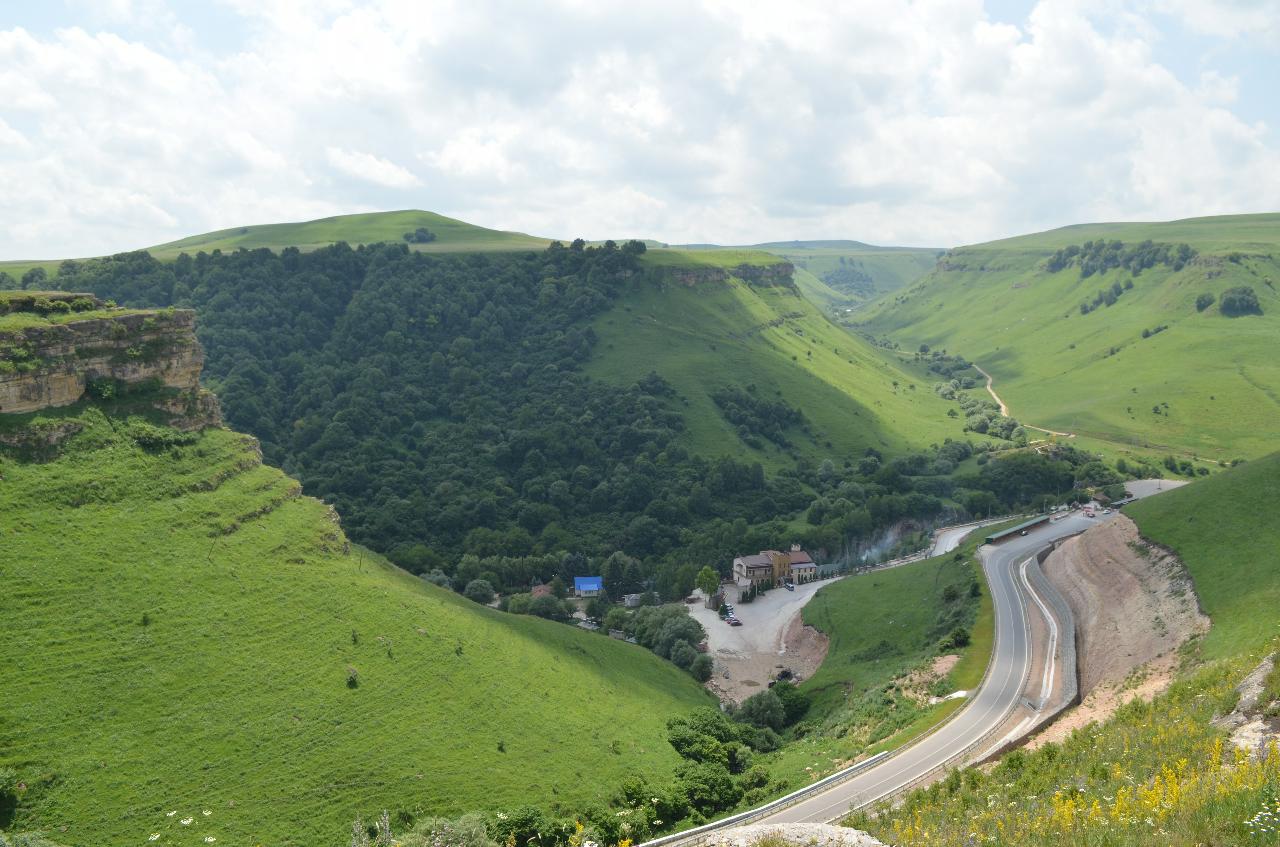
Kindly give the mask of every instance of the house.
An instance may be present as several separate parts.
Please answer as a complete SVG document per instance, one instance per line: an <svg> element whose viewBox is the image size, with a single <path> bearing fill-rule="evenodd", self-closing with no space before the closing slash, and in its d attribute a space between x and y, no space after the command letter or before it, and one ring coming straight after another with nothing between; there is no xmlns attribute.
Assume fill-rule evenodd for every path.
<svg viewBox="0 0 1280 847"><path fill-rule="evenodd" d="M817 566L808 553L801 549L799 544L792 544L790 550L787 555L790 561L790 574L792 579L797 582L808 581L817 577Z"/></svg>
<svg viewBox="0 0 1280 847"><path fill-rule="evenodd" d="M641 606L641 599L642 595L639 593L630 593L624 595L623 600L625 608L635 608Z"/></svg>
<svg viewBox="0 0 1280 847"><path fill-rule="evenodd" d="M739 589L744 589L770 581L777 585L789 580L798 581L806 581L815 577L817 572L817 566L809 555L794 543L789 551L766 550L759 553L735 558L733 565L733 578Z"/></svg>
<svg viewBox="0 0 1280 847"><path fill-rule="evenodd" d="M732 572L735 583L741 589L769 581L773 576L773 560L768 556L769 551L765 551L758 554L739 556L734 559Z"/></svg>
<svg viewBox="0 0 1280 847"><path fill-rule="evenodd" d="M599 597L603 592L603 578L600 576L574 577L574 593L576 597Z"/></svg>

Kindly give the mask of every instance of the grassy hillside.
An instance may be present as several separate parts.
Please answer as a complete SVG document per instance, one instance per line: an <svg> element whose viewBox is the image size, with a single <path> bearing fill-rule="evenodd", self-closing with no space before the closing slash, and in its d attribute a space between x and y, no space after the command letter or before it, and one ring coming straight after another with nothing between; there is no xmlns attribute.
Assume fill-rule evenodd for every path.
<svg viewBox="0 0 1280 847"><path fill-rule="evenodd" d="M137 446L138 423L81 405L55 414L3 417L3 438L21 427L83 427L51 462L0 458L0 577L5 635L0 641L0 768L12 767L27 787L7 828L43 829L69 845L144 843L152 832L192 834L165 813L194 817L192 831L225 844L324 844L342 841L357 811L367 818L382 809L447 813L530 804L571 808L606 798L628 774L668 779L677 758L665 740L665 719L708 701L694 680L640 648L558 624L491 611L394 569L373 554L350 550L326 505L298 495L298 483L259 462L253 440L226 430L210 430L175 447L148 451Z"/></svg>
<svg viewBox="0 0 1280 847"><path fill-rule="evenodd" d="M214 231L146 248L155 257L164 260L176 258L180 253L195 254L202 251L268 248L276 251L289 246L310 250L343 240L351 245L384 242L402 243L404 234L422 226L437 237L432 242L411 244L412 249L428 252L480 252L545 249L550 240L515 232L492 230L431 212L418 210L343 215L305 222L253 225ZM49 276L53 276L61 260L23 260L0 262L0 271L17 282L32 268L43 268Z"/></svg>
<svg viewBox="0 0 1280 847"><path fill-rule="evenodd" d="M887 295L865 312L867 330L890 336L909 350L922 343L973 359L994 376L997 390L1019 420L1120 444L1133 444L1217 459L1263 456L1276 448L1274 420L1280 409L1280 360L1275 355L1275 340L1280 334L1280 215L1251 215L1146 224L1097 224L1065 228L951 251L932 273L898 293ZM1052 273L1045 265L1057 249L1103 238L1133 246L1143 241L1190 246L1197 254L1183 265L1157 264L1136 275L1120 267L1085 277L1077 264ZM1241 286L1253 288L1263 314L1227 317L1220 310L1224 291ZM1102 304L1083 315L1080 307L1114 284L1122 288L1113 305ZM1197 298L1207 294L1215 301L1198 311Z"/></svg>
<svg viewBox="0 0 1280 847"><path fill-rule="evenodd" d="M1280 513L1280 452L1209 478L1127 506L1125 510L1139 526L1143 535L1177 551L1191 572L1202 607L1213 623L1202 647L1208 659L1249 652L1280 632L1280 525L1274 517Z"/></svg>
<svg viewBox="0 0 1280 847"><path fill-rule="evenodd" d="M430 212L415 210L345 215L305 222L258 225L227 229L190 237L149 248L149 252L161 259L171 258L182 252L267 248L276 250L288 246L310 249L342 241L352 244L402 241L404 233L424 227L437 237L433 242L411 245L415 249L431 252L461 252L530 249L543 249L550 241L521 233L492 230Z"/></svg>
<svg viewBox="0 0 1280 847"><path fill-rule="evenodd" d="M883 352L830 322L795 288L784 285L754 285L732 275L726 280L681 283L672 275L665 284L639 286L627 292L613 307L595 320L593 327L600 340L596 354L586 365L587 374L620 384L629 384L655 369L685 398L686 445L709 456L743 450L772 466L782 458L783 449L766 441L758 450L744 446L734 425L724 418L711 396L720 388L755 385L758 397L783 401L802 411L811 424L811 433L791 432L794 451L814 456L853 457L868 448L899 450L962 435L960 425L946 416L949 406L930 391L928 378L888 358ZM649 251L645 263L657 256L668 273L686 267L693 271L724 253L692 252L685 261L677 251ZM728 264L739 265L746 257L736 253ZM778 261L757 252L755 262Z"/></svg>

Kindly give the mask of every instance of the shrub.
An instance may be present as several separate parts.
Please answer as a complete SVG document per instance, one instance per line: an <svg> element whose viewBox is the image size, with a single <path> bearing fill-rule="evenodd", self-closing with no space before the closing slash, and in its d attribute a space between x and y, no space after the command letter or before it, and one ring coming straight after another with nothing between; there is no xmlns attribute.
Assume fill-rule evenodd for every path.
<svg viewBox="0 0 1280 847"><path fill-rule="evenodd" d="M1220 312L1224 315L1230 317L1235 317L1253 314L1262 315L1262 310L1256 294L1252 287L1244 286L1229 289L1223 292L1219 305Z"/></svg>
<svg viewBox="0 0 1280 847"><path fill-rule="evenodd" d="M703 654L699 654L694 660L689 669L694 678L701 682L705 682L710 679L713 671L714 663L710 656Z"/></svg>
<svg viewBox="0 0 1280 847"><path fill-rule="evenodd" d="M736 719L762 728L767 728L777 731L785 725L785 712L781 699L771 690L765 690L745 699L734 715Z"/></svg>
<svg viewBox="0 0 1280 847"><path fill-rule="evenodd" d="M670 661L678 667L682 669L690 669L693 663L699 655L696 649L686 641L680 640L675 643L671 650L670 657Z"/></svg>
<svg viewBox="0 0 1280 847"><path fill-rule="evenodd" d="M1198 312L1202 312L1215 302L1214 294L1206 292L1197 296L1195 303L1195 307Z"/></svg>
<svg viewBox="0 0 1280 847"><path fill-rule="evenodd" d="M474 602L484 605L491 603L494 598L494 588L487 580L481 579L474 579L467 583L463 593L466 597Z"/></svg>
<svg viewBox="0 0 1280 847"><path fill-rule="evenodd" d="M969 645L971 639L969 631L963 627L956 627L941 641L939 646L942 651L949 651L959 649Z"/></svg>
<svg viewBox="0 0 1280 847"><path fill-rule="evenodd" d="M411 830L403 835L399 842L404 847L435 847L435 845L449 845L449 847L497 847L497 843L489 837L483 818L477 814L468 814L456 819L435 817L423 819L415 824Z"/></svg>
<svg viewBox="0 0 1280 847"><path fill-rule="evenodd" d="M357 669L352 666L348 666L346 672L346 684L349 689L354 689L359 687L359 674Z"/></svg>

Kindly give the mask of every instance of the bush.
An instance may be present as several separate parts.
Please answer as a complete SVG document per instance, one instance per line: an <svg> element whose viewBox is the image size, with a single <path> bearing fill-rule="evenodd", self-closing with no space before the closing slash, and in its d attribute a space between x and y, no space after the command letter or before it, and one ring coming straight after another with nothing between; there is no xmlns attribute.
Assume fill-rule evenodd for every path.
<svg viewBox="0 0 1280 847"><path fill-rule="evenodd" d="M463 593L469 599L479 604L486 605L492 602L494 598L494 588L487 580L481 579L472 579L466 586Z"/></svg>
<svg viewBox="0 0 1280 847"><path fill-rule="evenodd" d="M432 817L421 820L398 841L402 847L435 847L439 845L449 845L449 847L497 847L497 843L489 837L483 818L477 814L468 814L456 819Z"/></svg>
<svg viewBox="0 0 1280 847"><path fill-rule="evenodd" d="M771 690L765 690L745 699L733 716L738 720L758 727L779 730L785 725L785 712L781 699Z"/></svg>
<svg viewBox="0 0 1280 847"><path fill-rule="evenodd" d="M1223 292L1219 306L1220 311L1224 316L1235 317L1253 314L1262 315L1262 310L1256 294L1252 287L1244 286L1229 289Z"/></svg>
<svg viewBox="0 0 1280 847"><path fill-rule="evenodd" d="M1201 294L1196 298L1195 307L1198 312L1202 312L1215 302L1214 294L1205 292Z"/></svg>
<svg viewBox="0 0 1280 847"><path fill-rule="evenodd" d="M804 717L810 706L810 697L791 682L777 682L771 690L781 703L783 708L785 725L792 725Z"/></svg>
<svg viewBox="0 0 1280 847"><path fill-rule="evenodd" d="M348 665L346 672L346 684L349 689L356 689L359 685L359 675L358 670L354 667Z"/></svg>
<svg viewBox="0 0 1280 847"><path fill-rule="evenodd" d="M436 240L437 236L424 227L420 227L411 232L405 232L402 237L406 242L413 243L428 243Z"/></svg>
<svg viewBox="0 0 1280 847"><path fill-rule="evenodd" d="M959 649L968 646L971 640L969 631L963 627L956 627L940 642L939 648L944 651L950 651Z"/></svg>
<svg viewBox="0 0 1280 847"><path fill-rule="evenodd" d="M690 669L694 661L698 658L699 654L695 648L686 641L680 640L675 643L671 650L670 657L670 661L678 667L682 669Z"/></svg>
<svg viewBox="0 0 1280 847"><path fill-rule="evenodd" d="M694 660L689 669L690 673L700 682L705 682L711 678L714 666L713 660L707 654L699 654Z"/></svg>

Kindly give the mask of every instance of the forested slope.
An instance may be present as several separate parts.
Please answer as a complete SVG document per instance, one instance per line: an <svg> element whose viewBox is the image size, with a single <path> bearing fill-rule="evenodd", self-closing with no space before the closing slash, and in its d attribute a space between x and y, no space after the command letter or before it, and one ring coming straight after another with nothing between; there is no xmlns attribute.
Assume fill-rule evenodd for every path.
<svg viewBox="0 0 1280 847"><path fill-rule="evenodd" d="M429 255L400 244L185 254L165 263L142 252L60 265L56 284L140 306L185 305L197 310L208 384L220 394L229 423L260 438L266 458L300 478L306 492L336 504L348 532L415 572L444 571L458 589L481 575L504 593L526 591L532 582L605 571L613 594L653 588L669 599L688 593L697 569L709 563L726 571L734 554L799 541L831 556L872 544L879 533L907 521L932 521L948 513L1012 509L1038 498L1067 496L1076 473L1093 480L1086 455L1013 457L952 477L977 452L1014 443L966 434L954 408L926 388L931 378L838 329L797 293L785 265L759 251L647 255L642 244L588 246L578 242L537 252Z"/></svg>
<svg viewBox="0 0 1280 847"><path fill-rule="evenodd" d="M1017 418L1044 427L1221 460L1264 455L1276 448L1274 422L1280 411L1280 361L1273 353L1280 332L1280 215L1248 215L1147 224L1098 224L1072 227L950 251L929 276L868 308L865 329L889 336L912 350L922 343L973 359L995 377L996 387Z"/></svg>

